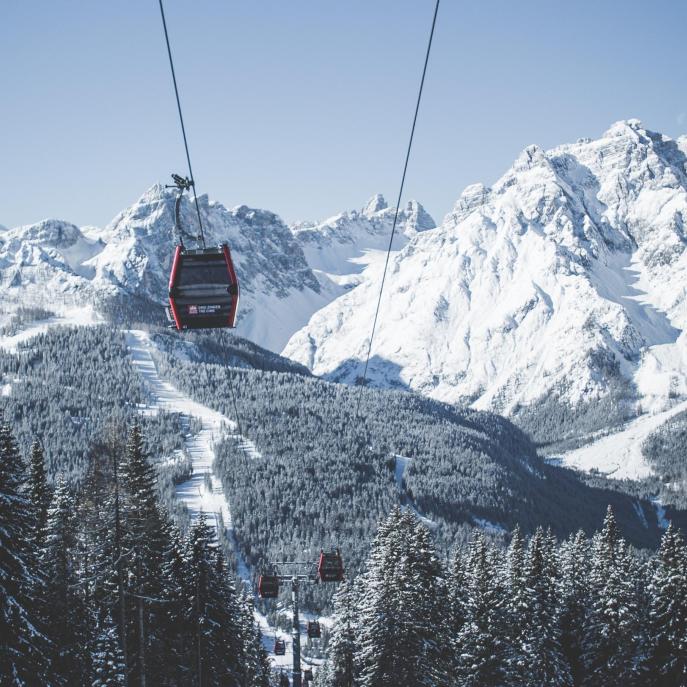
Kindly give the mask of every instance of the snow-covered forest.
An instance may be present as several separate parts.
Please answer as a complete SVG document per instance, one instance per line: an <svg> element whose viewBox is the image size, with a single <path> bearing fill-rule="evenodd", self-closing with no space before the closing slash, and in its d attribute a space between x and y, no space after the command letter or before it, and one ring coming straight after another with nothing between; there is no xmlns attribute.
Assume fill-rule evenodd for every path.
<svg viewBox="0 0 687 687"><path fill-rule="evenodd" d="M59 478L52 487L48 484L42 445L34 442L26 465L9 426L0 425L0 598L1 618L0 675L11 684L41 687L51 685L103 687L113 685L224 685L268 687L270 670L254 619L252 596L234 585L211 527L203 513L184 538L159 500L152 466L146 456L140 428L134 424L124 442L111 432L93 452L86 476L76 490Z"/></svg>
<svg viewBox="0 0 687 687"><path fill-rule="evenodd" d="M411 509L395 507L379 527L360 575L348 579L336 593L328 644L329 659L314 680L321 687L390 687L400 685L463 687L532 685L569 686L647 685L680 687L687 679L687 548L681 534L670 526L663 536L659 551L650 557L628 546L609 507L602 530L590 538L581 531L559 542L550 531L539 527L527 540L516 527L506 548L478 532L443 561L430 531ZM183 537L158 497L153 471L138 424L129 430L125 440L112 430L94 447L86 474L76 489L60 478L49 487L41 444L34 442L25 461L8 424L0 427L0 588L4 642L0 650L0 673L20 685L193 685L268 686L272 677L254 618L252 592L235 583L204 514Z"/></svg>
<svg viewBox="0 0 687 687"><path fill-rule="evenodd" d="M687 548L681 534L671 527L664 534L659 552L649 558L638 555L623 539L610 507L601 530L591 538L580 532L559 543L547 530L539 529L527 541L516 528L506 549L492 545L480 532L466 546L455 551L449 563L440 561L428 530L410 513L396 508L378 530L364 573L337 592L329 661L318 676L319 687L390 687L394 685L442 685L454 687L520 686L675 687L687 684Z"/></svg>

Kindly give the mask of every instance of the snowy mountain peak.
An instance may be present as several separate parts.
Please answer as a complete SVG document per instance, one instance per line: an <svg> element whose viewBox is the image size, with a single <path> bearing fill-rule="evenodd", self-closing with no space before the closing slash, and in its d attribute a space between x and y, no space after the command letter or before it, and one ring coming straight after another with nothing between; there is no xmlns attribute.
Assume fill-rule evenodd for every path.
<svg viewBox="0 0 687 687"><path fill-rule="evenodd" d="M386 209L388 205L383 195L381 194L375 194L367 203L362 210L362 214L366 216L366 217L370 217L375 214L382 210Z"/></svg>
<svg viewBox="0 0 687 687"><path fill-rule="evenodd" d="M390 266L369 370L373 384L410 388L441 400L465 402L506 413L552 399L578 406L620 393L628 409L640 398L642 407L666 407L676 398L687 397L687 189L684 142L646 130L636 119L616 123L598 139L585 139L547 151L529 145L493 186L469 185L438 229L416 233L406 248L395 255ZM368 329L360 324L372 320L382 270L365 271L357 285L313 317L307 327L292 338L283 353L331 379L354 382L366 354Z"/></svg>

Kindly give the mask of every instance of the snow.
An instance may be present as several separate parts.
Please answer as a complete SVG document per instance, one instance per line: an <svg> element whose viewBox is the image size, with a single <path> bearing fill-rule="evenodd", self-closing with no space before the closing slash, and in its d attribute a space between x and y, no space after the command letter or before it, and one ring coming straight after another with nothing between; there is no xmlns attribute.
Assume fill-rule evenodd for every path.
<svg viewBox="0 0 687 687"><path fill-rule="evenodd" d="M411 459L400 455L394 455L395 461L395 479L398 489L401 490L403 489L403 477L407 466Z"/></svg>
<svg viewBox="0 0 687 687"><path fill-rule="evenodd" d="M7 397L11 395L12 385L9 383L7 383L1 386L0 387L0 396Z"/></svg>
<svg viewBox="0 0 687 687"><path fill-rule="evenodd" d="M596 470L614 478L642 479L651 475L652 471L642 452L642 445L648 436L678 413L687 410L687 400L676 404L669 409L655 414L645 414L629 423L618 432L601 437L587 445L551 458L552 462L583 471Z"/></svg>
<svg viewBox="0 0 687 687"><path fill-rule="evenodd" d="M478 527L491 534L503 534L508 531L500 524L492 522L486 519L475 517L473 515L473 523Z"/></svg>
<svg viewBox="0 0 687 687"><path fill-rule="evenodd" d="M663 530L667 530L670 525L670 521L666 517L666 511L660 500L657 498L651 500L654 506L656 513L658 527Z"/></svg>
<svg viewBox="0 0 687 687"><path fill-rule="evenodd" d="M233 530L230 507L223 491L221 480L213 473L214 451L215 444L225 435L239 438L240 445L249 456L254 457L261 455L252 441L235 433L236 423L220 413L194 401L179 391L171 384L162 380L158 374L152 354L155 346L146 332L139 330L126 330L125 337L133 365L144 380L152 399L150 408L164 410L200 420L202 429L197 433L185 439L185 447L192 463L193 473L191 478L177 486L176 495L187 507L193 521L201 510L213 518L218 529L221 522L231 536Z"/></svg>
<svg viewBox="0 0 687 687"><path fill-rule="evenodd" d="M592 403L610 393L612 375L638 387L642 411L660 412L687 395L687 257L681 227L687 212L687 178L665 137L658 137L632 121L618 123L597 140L586 139L548 151L530 145L494 186L470 185L438 228L415 233L392 253L369 368L370 381L377 386L408 388L438 400L468 404L509 415L517 405L534 404L553 393L571 404ZM352 383L362 371L382 276L377 264L367 263L357 276L357 285L313 315L306 327L292 336L283 353L331 380ZM349 246L342 241L334 249L314 241L304 249L311 264L326 271L350 272ZM318 230L327 237L334 236L342 218L334 218Z"/></svg>
<svg viewBox="0 0 687 687"><path fill-rule="evenodd" d="M16 353L20 345L24 344L33 338L48 331L52 327L61 325L66 326L89 326L97 323L96 317L92 308L84 307L80 308L67 308L58 316L47 319L34 322L17 333L12 335L0 336L0 347L11 353Z"/></svg>

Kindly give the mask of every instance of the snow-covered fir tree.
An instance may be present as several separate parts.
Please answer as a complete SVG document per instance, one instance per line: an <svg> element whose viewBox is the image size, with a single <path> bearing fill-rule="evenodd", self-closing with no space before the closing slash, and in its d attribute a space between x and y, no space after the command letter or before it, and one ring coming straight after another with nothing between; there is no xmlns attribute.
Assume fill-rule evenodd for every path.
<svg viewBox="0 0 687 687"><path fill-rule="evenodd" d="M92 652L92 674L91 687L122 687L126 684L125 677L126 668L116 625L109 614L104 617L97 631Z"/></svg>
<svg viewBox="0 0 687 687"><path fill-rule="evenodd" d="M638 573L637 569L632 567L627 545L620 535L612 510L609 505L602 531L594 537L591 550L590 587L590 602L588 607L584 643L585 678L584 684L588 686L605 685L609 687L629 687L639 682L639 650L641 643L641 626L638 615L635 580L632 576Z"/></svg>
<svg viewBox="0 0 687 687"><path fill-rule="evenodd" d="M583 634L581 630L584 626L589 595L589 543L584 531L579 531L561 545L559 555L559 573L558 591L560 614L559 621L561 633L561 650L570 668L573 684L579 685L584 677L583 644Z"/></svg>
<svg viewBox="0 0 687 687"><path fill-rule="evenodd" d="M333 625L329 640L328 649L327 675L326 680L321 680L320 684L330 687L353 687L355 674L354 665L357 642L356 636L358 629L358 623L356 607L356 599L353 584L349 581L345 581L339 587L334 596L334 604Z"/></svg>
<svg viewBox="0 0 687 687"><path fill-rule="evenodd" d="M239 676L237 643L238 637L237 618L230 616L233 609L227 608L227 590L217 571L225 575L223 565L218 568L218 556L213 529L208 525L205 513L201 511L190 533L188 547L188 562L190 595L188 602L189 625L193 644L193 670L195 674L195 684L202 687L239 685Z"/></svg>
<svg viewBox="0 0 687 687"><path fill-rule="evenodd" d="M10 428L0 418L0 638L0 675L14 687L46 685L47 658L45 654L48 643L40 626L40 617L37 596L42 586L42 580L37 565L37 556L32 535L36 531L30 501L23 491L24 465Z"/></svg>
<svg viewBox="0 0 687 687"><path fill-rule="evenodd" d="M497 583L497 567L492 552L483 535L478 532L470 543L466 563L466 591L465 620L458 638L458 666L457 670L458 684L464 687L485 687L502 684L505 676L505 655L506 645L502 631L502 601Z"/></svg>
<svg viewBox="0 0 687 687"><path fill-rule="evenodd" d="M42 546L52 495L47 476L44 451L39 441L34 441L30 449L29 469L27 485L27 491L34 514L34 538L37 548Z"/></svg>
<svg viewBox="0 0 687 687"><path fill-rule="evenodd" d="M646 664L647 683L659 687L675 687L687 685L687 549L683 537L671 524L663 535L650 586L649 624L648 628L649 642Z"/></svg>
<svg viewBox="0 0 687 687"><path fill-rule="evenodd" d="M527 602L519 619L523 626L521 648L524 659L524 672L519 676L525 681L545 687L568 687L572 685L570 669L562 653L560 638L559 611L556 584L558 574L554 548L551 539L539 528L531 539L527 549L524 578Z"/></svg>

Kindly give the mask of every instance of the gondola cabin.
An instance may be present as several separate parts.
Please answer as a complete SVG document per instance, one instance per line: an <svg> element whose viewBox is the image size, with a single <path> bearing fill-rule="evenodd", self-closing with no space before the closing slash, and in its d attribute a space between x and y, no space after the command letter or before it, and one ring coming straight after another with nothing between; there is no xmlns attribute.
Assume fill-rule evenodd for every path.
<svg viewBox="0 0 687 687"><path fill-rule="evenodd" d="M308 668L306 669L305 669L303 673L303 677L306 682L307 683L313 680L314 678L314 674L312 669Z"/></svg>
<svg viewBox="0 0 687 687"><path fill-rule="evenodd" d="M277 598L279 594L279 578L275 576L271 576L261 575L259 579L258 590L259 596L262 598Z"/></svg>
<svg viewBox="0 0 687 687"><path fill-rule="evenodd" d="M317 639L321 638L321 627L319 621L309 621L307 625L307 634L310 639Z"/></svg>
<svg viewBox="0 0 687 687"><path fill-rule="evenodd" d="M326 552L322 551L319 559L317 572L319 581L324 583L331 582L340 582L344 580L344 571L342 559L338 549L334 552Z"/></svg>
<svg viewBox="0 0 687 687"><path fill-rule="evenodd" d="M177 330L194 329L231 328L235 326L239 300L239 286L228 245L224 244L214 247L199 249L188 249L178 244L173 259L169 285L169 297L171 317Z"/></svg>
<svg viewBox="0 0 687 687"><path fill-rule="evenodd" d="M274 654L280 656L285 655L286 651L285 641L282 639L276 639L274 646Z"/></svg>

